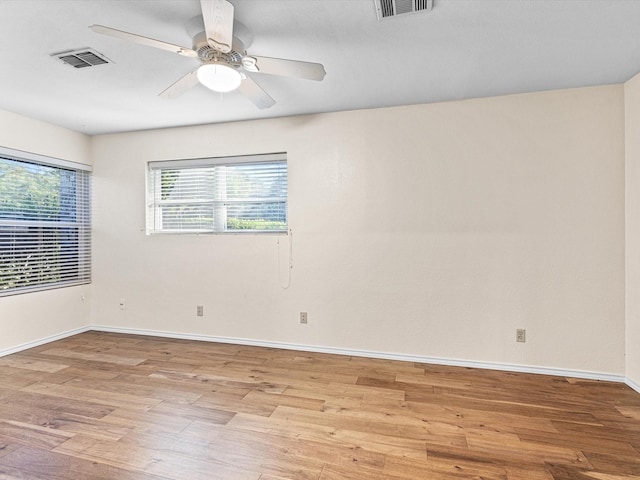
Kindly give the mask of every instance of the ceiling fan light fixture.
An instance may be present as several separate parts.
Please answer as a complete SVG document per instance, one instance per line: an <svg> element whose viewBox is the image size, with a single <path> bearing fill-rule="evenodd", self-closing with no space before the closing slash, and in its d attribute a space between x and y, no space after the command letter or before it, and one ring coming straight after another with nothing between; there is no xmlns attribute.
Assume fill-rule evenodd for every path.
<svg viewBox="0 0 640 480"><path fill-rule="evenodd" d="M197 71L197 77L200 83L211 90L222 93L233 91L239 87L242 80L241 73L227 64L214 62L205 64L199 67Z"/></svg>

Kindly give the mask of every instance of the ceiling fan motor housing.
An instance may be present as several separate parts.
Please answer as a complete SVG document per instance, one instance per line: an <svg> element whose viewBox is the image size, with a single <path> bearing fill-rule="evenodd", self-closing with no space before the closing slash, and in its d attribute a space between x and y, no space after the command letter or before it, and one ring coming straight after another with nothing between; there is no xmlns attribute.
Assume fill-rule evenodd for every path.
<svg viewBox="0 0 640 480"><path fill-rule="evenodd" d="M193 37L193 48L203 63L208 63L212 61L221 61L231 65L236 65L241 66L241 62L243 57L246 53L244 46L237 38L234 38L232 50L227 53L223 53L210 46L207 40L205 32L204 31L197 34Z"/></svg>

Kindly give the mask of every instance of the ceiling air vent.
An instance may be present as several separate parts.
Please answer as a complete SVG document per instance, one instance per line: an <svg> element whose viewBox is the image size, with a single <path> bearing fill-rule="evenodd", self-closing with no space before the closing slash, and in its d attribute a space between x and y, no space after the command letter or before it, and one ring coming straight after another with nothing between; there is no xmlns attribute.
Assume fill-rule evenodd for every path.
<svg viewBox="0 0 640 480"><path fill-rule="evenodd" d="M380 20L406 14L417 13L423 11L430 11L433 7L433 0L374 0L378 20Z"/></svg>
<svg viewBox="0 0 640 480"><path fill-rule="evenodd" d="M78 69L83 68L113 63L103 55L89 48L84 48L82 49L65 51L53 54L51 56L60 60L66 64Z"/></svg>

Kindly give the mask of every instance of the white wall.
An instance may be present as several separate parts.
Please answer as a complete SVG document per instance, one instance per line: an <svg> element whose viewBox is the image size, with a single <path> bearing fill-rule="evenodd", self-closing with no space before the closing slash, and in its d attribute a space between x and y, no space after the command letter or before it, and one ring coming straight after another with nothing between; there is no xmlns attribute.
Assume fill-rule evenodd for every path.
<svg viewBox="0 0 640 480"><path fill-rule="evenodd" d="M626 374L628 379L640 387L640 74L625 83L625 118L626 174L626 267Z"/></svg>
<svg viewBox="0 0 640 480"><path fill-rule="evenodd" d="M24 345L80 328L88 325L90 312L89 305L90 285L0 298L0 353ZM87 164L90 164L89 152L90 138L85 135L5 111L0 111L0 146Z"/></svg>
<svg viewBox="0 0 640 480"><path fill-rule="evenodd" d="M101 326L230 337L277 342L618 374L624 374L624 86L608 86L438 104L265 120L94 137L94 272L92 324ZM287 236L145 236L145 163L152 160L288 151L294 265L291 287L285 291ZM527 344L515 344L515 328L527 328ZM298 324L299 311L309 312L309 325ZM204 304L205 317L196 317L196 304ZM125 311L118 308L120 298L127 300Z"/></svg>

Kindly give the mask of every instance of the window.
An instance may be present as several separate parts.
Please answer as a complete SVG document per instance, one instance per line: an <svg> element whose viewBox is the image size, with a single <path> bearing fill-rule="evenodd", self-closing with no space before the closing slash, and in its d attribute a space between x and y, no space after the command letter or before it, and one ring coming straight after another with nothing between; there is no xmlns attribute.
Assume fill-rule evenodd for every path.
<svg viewBox="0 0 640 480"><path fill-rule="evenodd" d="M287 232L287 167L286 154L261 155L153 162L148 163L148 188L147 233L198 233Z"/></svg>
<svg viewBox="0 0 640 480"><path fill-rule="evenodd" d="M90 283L90 180L89 167L78 164L7 149L0 149L0 296L81 284Z"/></svg>

